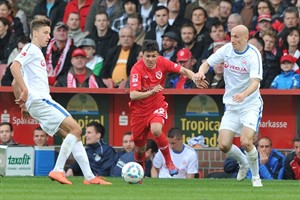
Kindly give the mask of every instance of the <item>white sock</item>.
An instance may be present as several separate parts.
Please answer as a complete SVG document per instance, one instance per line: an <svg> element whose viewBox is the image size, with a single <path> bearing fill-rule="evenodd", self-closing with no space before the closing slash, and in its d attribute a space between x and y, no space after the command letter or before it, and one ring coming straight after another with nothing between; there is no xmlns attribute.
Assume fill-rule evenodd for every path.
<svg viewBox="0 0 300 200"><path fill-rule="evenodd" d="M64 164L65 166L66 161L70 155L72 150L74 146L77 141L77 137L72 134L68 134L64 140L63 140L58 157L54 168L54 171L64 172Z"/></svg>
<svg viewBox="0 0 300 200"><path fill-rule="evenodd" d="M82 141L77 141L79 142L76 142L72 150L72 153L75 159L79 165L85 178L85 179L90 180L94 178L95 177L92 171L91 170L89 161L87 155L86 151L82 143Z"/></svg>
<svg viewBox="0 0 300 200"><path fill-rule="evenodd" d="M250 152L246 152L246 157L248 161L252 175L252 179L255 178L260 178L259 175L259 168L258 157L258 153L256 148L254 145L254 147Z"/></svg>
<svg viewBox="0 0 300 200"><path fill-rule="evenodd" d="M246 155L242 153L242 152L236 145L232 144L231 148L227 153L228 157L231 157L237 160L240 164L244 166L248 166L249 165L247 159L246 160Z"/></svg>

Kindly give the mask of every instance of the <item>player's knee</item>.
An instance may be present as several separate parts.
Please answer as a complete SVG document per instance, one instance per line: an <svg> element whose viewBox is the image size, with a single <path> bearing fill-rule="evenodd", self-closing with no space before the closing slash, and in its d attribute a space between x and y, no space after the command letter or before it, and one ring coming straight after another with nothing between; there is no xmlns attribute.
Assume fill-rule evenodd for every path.
<svg viewBox="0 0 300 200"><path fill-rule="evenodd" d="M81 127L77 124L76 124L71 131L71 133L78 137L79 139L81 137L82 131Z"/></svg>
<svg viewBox="0 0 300 200"><path fill-rule="evenodd" d="M146 152L146 147L144 146L140 146L142 147L135 147L135 149L138 155L141 156Z"/></svg>
<svg viewBox="0 0 300 200"><path fill-rule="evenodd" d="M155 127L151 127L151 133L156 137L160 136L162 132L162 131L161 127L153 126Z"/></svg>
<svg viewBox="0 0 300 200"><path fill-rule="evenodd" d="M244 139L242 140L241 141L241 145L246 151L251 149L253 145L252 141Z"/></svg>
<svg viewBox="0 0 300 200"><path fill-rule="evenodd" d="M230 149L230 144L227 144L223 142L219 142L218 145L219 149L224 152L228 152Z"/></svg>

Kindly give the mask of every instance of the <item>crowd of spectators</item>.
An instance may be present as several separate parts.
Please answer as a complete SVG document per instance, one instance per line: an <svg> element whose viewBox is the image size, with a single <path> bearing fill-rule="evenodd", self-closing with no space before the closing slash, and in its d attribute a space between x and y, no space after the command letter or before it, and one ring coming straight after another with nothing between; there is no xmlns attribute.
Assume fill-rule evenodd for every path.
<svg viewBox="0 0 300 200"><path fill-rule="evenodd" d="M50 86L63 86L58 84L58 78L66 76L72 66L71 59L72 53L76 47L85 49L87 58L86 67L92 71L97 83L97 87L120 88L128 87L127 81L131 68L139 58L141 46L145 38L156 40L159 46L161 55L177 63L176 53L183 48L189 49L195 61L193 65L193 71L197 71L201 63L225 43L230 41L230 32L233 27L240 24L247 26L250 32L250 38L255 38L263 58L264 79L261 83L261 88L271 88L286 89L299 88L300 43L299 24L299 18L300 0L167 0L39 0L28 1L0 0L0 60L1 68L7 68L20 50L17 41L27 42L24 37L30 37L30 21L35 17L48 17L52 23L52 39L43 51L47 62L49 81ZM215 79L222 80L222 69L218 71L219 66L212 66L206 77L211 80ZM292 70L283 70L282 57L287 55L294 57ZM0 79L2 85L10 85L11 79L10 73L2 69ZM293 79L291 84L280 88L273 81L277 78L284 79ZM223 88L224 84L216 84L216 88ZM91 39L87 41L88 45L84 45L84 39ZM86 83L75 87L87 87Z"/></svg>

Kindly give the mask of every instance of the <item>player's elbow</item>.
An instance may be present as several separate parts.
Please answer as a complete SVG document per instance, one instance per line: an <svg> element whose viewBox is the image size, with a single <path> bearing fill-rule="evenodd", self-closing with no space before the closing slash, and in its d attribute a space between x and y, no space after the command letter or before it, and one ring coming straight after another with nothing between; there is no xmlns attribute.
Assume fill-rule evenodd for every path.
<svg viewBox="0 0 300 200"><path fill-rule="evenodd" d="M133 91L134 92L130 92L130 99L133 100L138 100L139 98L137 94Z"/></svg>

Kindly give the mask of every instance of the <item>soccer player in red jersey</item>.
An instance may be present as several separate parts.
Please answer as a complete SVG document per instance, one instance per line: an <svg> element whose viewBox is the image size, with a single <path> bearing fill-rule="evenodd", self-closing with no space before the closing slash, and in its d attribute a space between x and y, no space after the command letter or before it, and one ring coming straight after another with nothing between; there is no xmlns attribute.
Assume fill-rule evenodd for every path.
<svg viewBox="0 0 300 200"><path fill-rule="evenodd" d="M167 109L168 105L164 100L165 98L162 93L163 87L161 86L165 84L166 74L170 72L183 74L191 80L194 74L192 71L178 65L159 55L159 48L157 42L153 40L145 40L142 48L143 56L133 67L130 74L130 97L131 101L129 105L131 110L131 129L133 136L133 140L135 144L135 150L134 155L136 162L144 166L147 136L150 131L154 136L157 144L165 159L167 167L171 176L178 174L178 170L171 160L168 141L165 135L162 131L162 128L167 118Z"/></svg>

